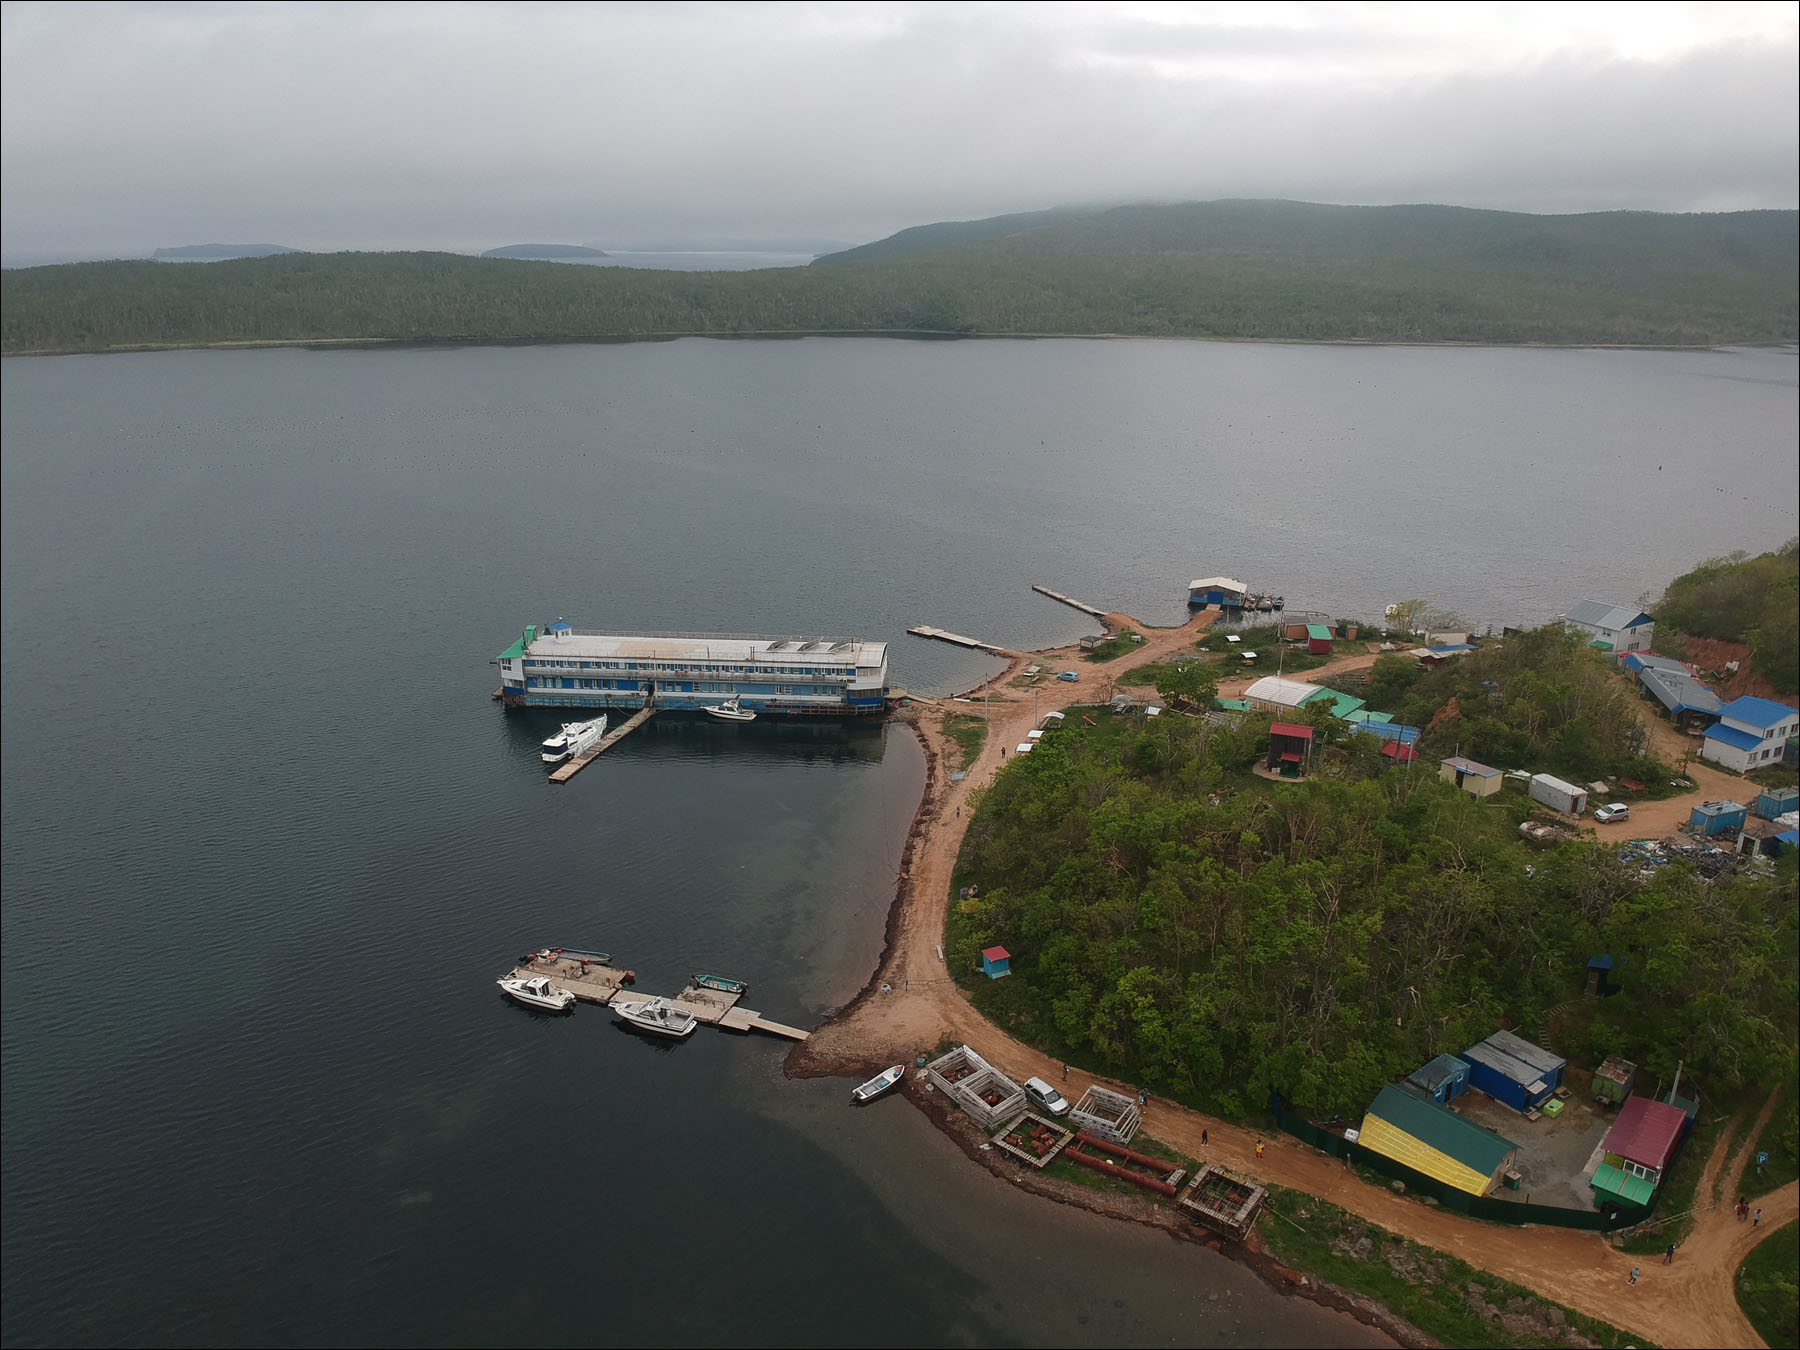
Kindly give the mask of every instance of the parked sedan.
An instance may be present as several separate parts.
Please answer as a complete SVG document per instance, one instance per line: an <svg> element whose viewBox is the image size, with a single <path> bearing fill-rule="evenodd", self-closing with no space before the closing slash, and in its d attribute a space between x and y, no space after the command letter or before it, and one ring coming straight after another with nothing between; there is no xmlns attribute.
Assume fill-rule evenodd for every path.
<svg viewBox="0 0 1800 1350"><path fill-rule="evenodd" d="M1628 820L1630 816L1630 810L1628 805L1623 803L1613 803L1598 808L1593 812L1593 819L1598 823L1607 823Z"/></svg>
<svg viewBox="0 0 1800 1350"><path fill-rule="evenodd" d="M1078 682L1080 677L1077 671L1063 671L1056 678L1061 681L1073 683Z"/></svg>

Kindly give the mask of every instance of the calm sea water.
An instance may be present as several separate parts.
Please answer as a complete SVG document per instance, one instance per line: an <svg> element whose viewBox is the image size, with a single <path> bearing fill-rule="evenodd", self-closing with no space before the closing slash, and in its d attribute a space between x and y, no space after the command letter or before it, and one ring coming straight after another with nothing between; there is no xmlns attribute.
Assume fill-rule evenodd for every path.
<svg viewBox="0 0 1800 1350"><path fill-rule="evenodd" d="M201 353L0 362L3 1015L3 1302L6 1343L478 1343L612 1338L627 1343L1367 1343L1353 1323L1278 1297L1215 1256L1023 1197L964 1162L900 1101L852 1113L842 1084L782 1081L780 1044L704 1032L673 1048L619 1033L600 1009L553 1021L502 1004L491 982L521 950L546 943L610 949L662 993L702 968L750 979L752 1007L809 1026L854 993L873 965L923 764L909 735L880 728L725 726L659 718L563 789L547 788L534 746L555 718L500 712L490 660L526 622L868 636L891 641L895 684L934 693L978 683L993 663L903 634L916 621L1029 647L1091 631L1082 616L1029 592L1032 581L1173 622L1190 576L1233 571L1303 604L1363 615L1415 594L1481 622L1540 621L1586 595L1629 602L1707 554L1775 546L1796 532L1795 355L1318 348L1145 342L938 343L814 341L490 349Z"/></svg>

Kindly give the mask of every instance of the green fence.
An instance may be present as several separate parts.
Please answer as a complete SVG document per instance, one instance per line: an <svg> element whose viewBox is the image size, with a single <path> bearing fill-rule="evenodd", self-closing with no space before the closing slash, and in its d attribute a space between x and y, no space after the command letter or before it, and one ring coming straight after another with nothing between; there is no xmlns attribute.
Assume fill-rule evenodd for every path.
<svg viewBox="0 0 1800 1350"><path fill-rule="evenodd" d="M1469 1194L1316 1125L1284 1109L1278 1094L1271 1094L1271 1105L1279 1129L1322 1151L1404 1183L1409 1191L1433 1197L1443 1206L1482 1219L1513 1224L1539 1223L1586 1231L1611 1232L1641 1221L1647 1212L1637 1211L1606 1213L1599 1211L1501 1200Z"/></svg>

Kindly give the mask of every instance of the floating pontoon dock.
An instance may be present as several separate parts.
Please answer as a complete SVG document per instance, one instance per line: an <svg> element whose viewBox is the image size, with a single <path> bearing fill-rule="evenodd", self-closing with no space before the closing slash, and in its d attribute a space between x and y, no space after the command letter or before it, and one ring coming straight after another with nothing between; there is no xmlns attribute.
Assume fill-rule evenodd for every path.
<svg viewBox="0 0 1800 1350"><path fill-rule="evenodd" d="M1034 584L1031 589L1052 599L1082 611L1096 618L1104 620L1107 612L1042 585Z"/></svg>
<svg viewBox="0 0 1800 1350"><path fill-rule="evenodd" d="M509 978L524 979L545 975L584 1002L602 1005L653 1002L658 996L626 988L636 974L610 964L611 958L603 953L579 952L573 949L544 949L512 971ZM692 982L667 1003L701 1022L740 1032L760 1031L794 1040L806 1040L811 1033L767 1019L761 1013L738 1007L743 992L729 992Z"/></svg>
<svg viewBox="0 0 1800 1350"><path fill-rule="evenodd" d="M928 625L915 625L906 631L911 635L943 641L952 644L983 651L1000 656L1010 655L1008 650L999 646L971 638Z"/></svg>
<svg viewBox="0 0 1800 1350"><path fill-rule="evenodd" d="M647 702L644 706L619 726L609 731L593 746L572 758L551 772L549 776L549 782L561 784L567 781L601 754L649 719L656 710L653 702Z"/></svg>

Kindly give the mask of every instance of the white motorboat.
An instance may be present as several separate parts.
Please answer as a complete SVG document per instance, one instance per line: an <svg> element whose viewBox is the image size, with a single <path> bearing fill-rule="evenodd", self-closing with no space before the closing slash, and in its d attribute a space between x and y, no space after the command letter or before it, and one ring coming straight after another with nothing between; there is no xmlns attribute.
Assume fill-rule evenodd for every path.
<svg viewBox="0 0 1800 1350"><path fill-rule="evenodd" d="M857 1103L866 1103L890 1091L903 1080L905 1069L905 1065L894 1065L852 1090L852 1100Z"/></svg>
<svg viewBox="0 0 1800 1350"><path fill-rule="evenodd" d="M631 1028L649 1033L674 1038L683 1038L691 1034L698 1024L694 1017L673 1007L667 999L658 998L647 1002L622 1002L613 1004L613 1008Z"/></svg>
<svg viewBox="0 0 1800 1350"><path fill-rule="evenodd" d="M606 731L609 718L604 715L587 722L564 723L558 733L542 742L541 757L545 764L555 764L581 753L599 741Z"/></svg>
<svg viewBox="0 0 1800 1350"><path fill-rule="evenodd" d="M502 978L496 982L506 995L525 1006L546 1011L564 1012L572 1010L577 1000L574 993L554 986L547 977L538 976L526 979Z"/></svg>
<svg viewBox="0 0 1800 1350"><path fill-rule="evenodd" d="M755 720L756 712L741 707L738 698L734 696L719 705L707 706L702 710L708 715L722 721L739 722L749 722Z"/></svg>

